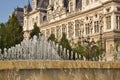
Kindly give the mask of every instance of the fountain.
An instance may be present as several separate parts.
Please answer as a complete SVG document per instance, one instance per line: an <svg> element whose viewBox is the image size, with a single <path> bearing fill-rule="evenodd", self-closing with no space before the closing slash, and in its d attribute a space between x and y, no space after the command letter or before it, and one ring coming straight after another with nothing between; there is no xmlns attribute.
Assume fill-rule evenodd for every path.
<svg viewBox="0 0 120 80"><path fill-rule="evenodd" d="M36 36L33 37L33 38L29 40L25 40L20 43L22 44L17 44L17 45L12 47L8 49L5 48L3 54L0 48L0 80L119 80L120 78L120 63L118 62L105 62L105 57L101 58L101 56L99 57L99 61L87 61L87 59L83 56L77 53L73 53L73 51L67 50L68 49L62 47L62 46L51 41L48 41L45 37L41 36L39 36L39 38ZM75 59L73 62L73 58ZM102 56L104 56L103 54ZM94 58L93 60L95 60Z"/></svg>
<svg viewBox="0 0 120 80"><path fill-rule="evenodd" d="M36 36L35 35L32 39L28 40L24 40L20 43L22 44L17 44L17 45L12 47L8 49L4 48L4 53L2 54L0 49L0 60L64 60L73 59L72 55L70 58L70 53L73 54L73 52L71 52L65 48L62 48L62 46L57 44L57 43L50 41L48 41L45 37L41 36L39 36L39 38ZM76 53L73 55L76 55L76 59L77 59L77 55L80 56ZM60 52L60 54L58 54L58 49Z"/></svg>
<svg viewBox="0 0 120 80"><path fill-rule="evenodd" d="M57 44L54 43L56 42L49 41L42 36L41 35L38 39L37 36L34 36L33 38L29 40L25 40L20 43L22 44L19 44L14 47L12 47L8 49L5 48L4 51L4 53L2 54L0 49L0 56L1 54L0 59L3 60L60 60L67 59L69 58L70 51L64 48L64 50L61 45L60 47L60 52L64 51L63 52L63 54L58 55L58 53L59 45ZM67 53L68 51L69 53Z"/></svg>
<svg viewBox="0 0 120 80"><path fill-rule="evenodd" d="M35 36L34 37L28 40L24 40L19 44L8 49L4 48L4 51L2 55L1 50L0 51L0 60L74 60L72 59L77 60L85 60L83 61L88 60L84 57L86 56L83 56L77 53L75 53L72 51L68 50L57 43L53 42L49 40L49 41L43 36L38 36L40 37ZM101 60L101 55L99 58L100 60L98 61L105 61L105 57L103 56Z"/></svg>

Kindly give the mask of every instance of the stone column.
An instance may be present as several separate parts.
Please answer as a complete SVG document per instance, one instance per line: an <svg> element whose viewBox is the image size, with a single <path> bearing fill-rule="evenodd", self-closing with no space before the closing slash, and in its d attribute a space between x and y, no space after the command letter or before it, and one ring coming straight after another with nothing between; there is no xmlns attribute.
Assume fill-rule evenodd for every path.
<svg viewBox="0 0 120 80"><path fill-rule="evenodd" d="M52 0L49 0L49 5L52 5Z"/></svg>
<svg viewBox="0 0 120 80"><path fill-rule="evenodd" d="M60 2L59 1L60 7L62 7L64 6L64 0L59 0Z"/></svg>
<svg viewBox="0 0 120 80"><path fill-rule="evenodd" d="M106 17L104 15L103 20L103 32L107 31L106 30Z"/></svg>
<svg viewBox="0 0 120 80"><path fill-rule="evenodd" d="M68 24L67 22L66 29L67 29L66 32L67 30L66 34L67 38L69 38L68 33L69 35L68 30Z"/></svg>
<svg viewBox="0 0 120 80"><path fill-rule="evenodd" d="M76 9L76 0L72 0L73 4L73 11L77 10Z"/></svg>
<svg viewBox="0 0 120 80"><path fill-rule="evenodd" d="M55 26L55 37L57 37L57 35L56 32L57 34L56 30L57 30Z"/></svg>
<svg viewBox="0 0 120 80"><path fill-rule="evenodd" d="M74 25L73 30L74 34L73 35L73 39L75 39L75 19L73 22L73 27Z"/></svg>
<svg viewBox="0 0 120 80"><path fill-rule="evenodd" d="M47 35L46 31L47 33L47 29L46 28L44 36L47 37L46 35Z"/></svg>
<svg viewBox="0 0 120 80"><path fill-rule="evenodd" d="M61 39L63 34L62 31L62 25L60 25L61 32L60 30L61 35L60 39Z"/></svg>
<svg viewBox="0 0 120 80"><path fill-rule="evenodd" d="M83 37L87 36L86 35L86 27L84 22L83 26L84 32Z"/></svg>
<svg viewBox="0 0 120 80"><path fill-rule="evenodd" d="M84 9L86 5L86 0L82 0L82 9Z"/></svg>
<svg viewBox="0 0 120 80"><path fill-rule="evenodd" d="M116 24L116 16L114 12L111 17L111 29L114 30L115 30L117 25Z"/></svg>

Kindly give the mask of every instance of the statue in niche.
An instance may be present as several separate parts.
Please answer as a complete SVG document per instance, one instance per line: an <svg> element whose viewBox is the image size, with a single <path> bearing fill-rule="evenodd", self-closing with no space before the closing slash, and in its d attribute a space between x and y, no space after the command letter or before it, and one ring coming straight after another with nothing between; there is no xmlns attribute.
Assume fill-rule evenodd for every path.
<svg viewBox="0 0 120 80"><path fill-rule="evenodd" d="M66 24L62 24L62 33L68 34L67 33L67 25Z"/></svg>
<svg viewBox="0 0 120 80"><path fill-rule="evenodd" d="M50 35L50 29L47 29L46 32L46 37L48 38Z"/></svg>
<svg viewBox="0 0 120 80"><path fill-rule="evenodd" d="M60 6L60 1L62 0L55 0L54 3L54 9L57 10Z"/></svg>
<svg viewBox="0 0 120 80"><path fill-rule="evenodd" d="M45 30L43 30L41 31L43 36L45 36Z"/></svg>
<svg viewBox="0 0 120 80"><path fill-rule="evenodd" d="M55 27L51 28L51 33L54 34L55 34Z"/></svg>

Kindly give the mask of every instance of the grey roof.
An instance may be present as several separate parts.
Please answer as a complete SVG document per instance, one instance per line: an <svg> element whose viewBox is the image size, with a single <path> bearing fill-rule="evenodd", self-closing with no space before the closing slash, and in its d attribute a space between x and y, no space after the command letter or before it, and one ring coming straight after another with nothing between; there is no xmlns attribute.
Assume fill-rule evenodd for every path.
<svg viewBox="0 0 120 80"><path fill-rule="evenodd" d="M47 8L49 4L49 0L37 0L37 6L41 8L47 9Z"/></svg>
<svg viewBox="0 0 120 80"><path fill-rule="evenodd" d="M23 8L18 7L14 9L16 10L14 11L19 11L23 12Z"/></svg>

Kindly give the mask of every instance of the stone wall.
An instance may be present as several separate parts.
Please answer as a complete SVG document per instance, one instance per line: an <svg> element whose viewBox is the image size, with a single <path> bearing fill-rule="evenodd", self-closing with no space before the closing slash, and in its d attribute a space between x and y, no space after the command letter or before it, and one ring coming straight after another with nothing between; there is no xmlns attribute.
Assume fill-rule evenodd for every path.
<svg viewBox="0 0 120 80"><path fill-rule="evenodd" d="M120 78L120 63L118 62L93 62L75 61L0 61L0 80L119 80Z"/></svg>

